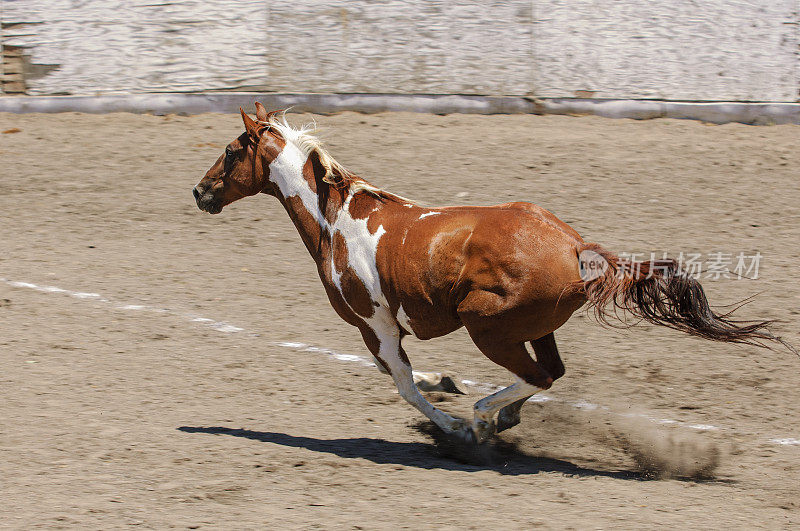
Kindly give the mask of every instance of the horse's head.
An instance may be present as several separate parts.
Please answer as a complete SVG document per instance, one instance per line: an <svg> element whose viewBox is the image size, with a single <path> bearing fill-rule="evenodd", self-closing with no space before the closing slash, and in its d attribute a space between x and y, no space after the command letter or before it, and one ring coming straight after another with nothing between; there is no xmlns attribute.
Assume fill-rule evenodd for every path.
<svg viewBox="0 0 800 531"><path fill-rule="evenodd" d="M275 194L275 185L269 179L269 165L280 153L284 145L282 138L270 131L269 123L270 113L257 101L256 106L258 121L253 120L240 108L245 128L245 132L229 144L223 153L206 173L202 180L194 187L193 192L198 208L212 214L217 214L227 205L241 198L261 193Z"/></svg>

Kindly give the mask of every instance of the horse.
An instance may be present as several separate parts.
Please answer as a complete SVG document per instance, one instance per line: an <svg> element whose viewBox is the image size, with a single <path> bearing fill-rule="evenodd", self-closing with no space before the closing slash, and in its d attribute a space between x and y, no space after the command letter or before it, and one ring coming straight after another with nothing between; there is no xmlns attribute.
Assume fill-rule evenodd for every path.
<svg viewBox="0 0 800 531"><path fill-rule="evenodd" d="M544 208L522 201L490 206L452 206L429 208L376 187L342 166L323 147L312 126L293 127L279 111L269 112L256 102L256 120L240 109L245 131L230 143L192 191L199 210L215 214L239 199L261 193L274 196L286 210L313 260L331 305L343 320L357 328L380 370L391 375L401 397L448 434L478 443L519 423L522 404L534 394L550 388L565 372L553 333L586 304L605 322L620 310L642 320L712 340L763 346L765 341L787 344L769 331L770 321L739 321L711 310L701 285L674 260L626 261L598 244L585 242L576 231ZM431 405L415 384L411 365L401 343L410 334L423 340L444 336L464 326L475 345L487 358L514 374L516 382L474 403L472 421L452 416ZM530 343L535 359L525 346Z"/></svg>

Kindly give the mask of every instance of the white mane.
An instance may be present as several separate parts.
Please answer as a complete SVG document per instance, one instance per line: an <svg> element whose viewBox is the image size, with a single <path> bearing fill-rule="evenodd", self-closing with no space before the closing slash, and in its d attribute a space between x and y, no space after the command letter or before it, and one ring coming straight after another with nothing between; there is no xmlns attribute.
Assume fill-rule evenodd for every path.
<svg viewBox="0 0 800 531"><path fill-rule="evenodd" d="M293 127L286 119L286 110L278 118L278 113L269 113L266 121L258 121L259 124L268 126L279 133L285 141L291 143L307 156L312 153L316 153L322 166L325 170L324 181L335 185L337 174L344 181L351 196L361 191L380 197L393 197L410 203L411 201L399 196L384 191L358 177L333 158L323 146L322 141L313 134L319 130L315 122L304 124L298 128Z"/></svg>

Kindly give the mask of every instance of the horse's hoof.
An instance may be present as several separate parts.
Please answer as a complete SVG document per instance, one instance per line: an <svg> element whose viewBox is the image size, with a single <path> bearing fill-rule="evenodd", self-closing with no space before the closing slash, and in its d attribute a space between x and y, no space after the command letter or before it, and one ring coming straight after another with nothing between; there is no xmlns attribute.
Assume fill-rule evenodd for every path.
<svg viewBox="0 0 800 531"><path fill-rule="evenodd" d="M488 422L480 420L476 420L473 427L474 438L478 444L482 444L491 438L495 434L497 429L495 423L492 421Z"/></svg>
<svg viewBox="0 0 800 531"><path fill-rule="evenodd" d="M491 444L480 444L477 439L471 424L466 424L462 430L435 430L435 433L431 434L435 441L437 448L442 455L468 465L487 466L494 463Z"/></svg>
<svg viewBox="0 0 800 531"><path fill-rule="evenodd" d="M504 414L503 409L498 416L497 427L496 432L498 433L504 431L513 427L521 423L521 417L518 411L516 413Z"/></svg>
<svg viewBox="0 0 800 531"><path fill-rule="evenodd" d="M413 374L415 383L420 391L427 392L443 392L457 394L466 394L456 386L454 379L449 376L444 376L440 373L426 373L416 372Z"/></svg>
<svg viewBox="0 0 800 531"><path fill-rule="evenodd" d="M444 432L450 434L459 434L467 430L471 430L471 426L469 422L465 419L457 417L453 418L453 422L447 427L442 427Z"/></svg>
<svg viewBox="0 0 800 531"><path fill-rule="evenodd" d="M440 385L443 392L455 394L459 394L464 395L465 393L458 388L452 378L448 376L443 376L440 382Z"/></svg>
<svg viewBox="0 0 800 531"><path fill-rule="evenodd" d="M458 435L462 440L462 441L468 445L477 445L478 441L472 427L468 427L458 433Z"/></svg>

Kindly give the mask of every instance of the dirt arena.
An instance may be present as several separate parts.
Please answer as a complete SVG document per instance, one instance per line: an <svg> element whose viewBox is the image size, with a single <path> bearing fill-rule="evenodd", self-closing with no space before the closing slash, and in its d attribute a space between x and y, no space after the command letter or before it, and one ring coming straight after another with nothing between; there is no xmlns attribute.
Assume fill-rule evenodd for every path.
<svg viewBox="0 0 800 531"><path fill-rule="evenodd" d="M576 528L788 528L800 525L800 360L789 352L716 344L646 324L627 331L602 328L586 315L575 315L556 335L568 374L544 395L552 400L525 405L523 424L503 434L485 464L464 464L431 438L419 414L399 398L390 379L362 362L367 353L356 330L341 321L329 306L310 258L281 206L267 195L243 200L214 217L197 210L190 191L227 144L243 130L238 116L0 115L2 175L0 250L0 382L0 527L143 528ZM687 121L615 121L593 117L348 114L317 118L331 151L342 163L382 188L431 204L488 204L527 199L548 208L590 240L624 253L761 253L757 280L702 279L712 303L729 304L759 293L740 316L781 320L776 332L799 346L800 264L800 126L713 126ZM445 371L460 380L507 385L513 378L483 357L463 331L432 341L404 341L416 369ZM434 395L442 408L465 416L481 391L462 384L468 396Z"/></svg>

